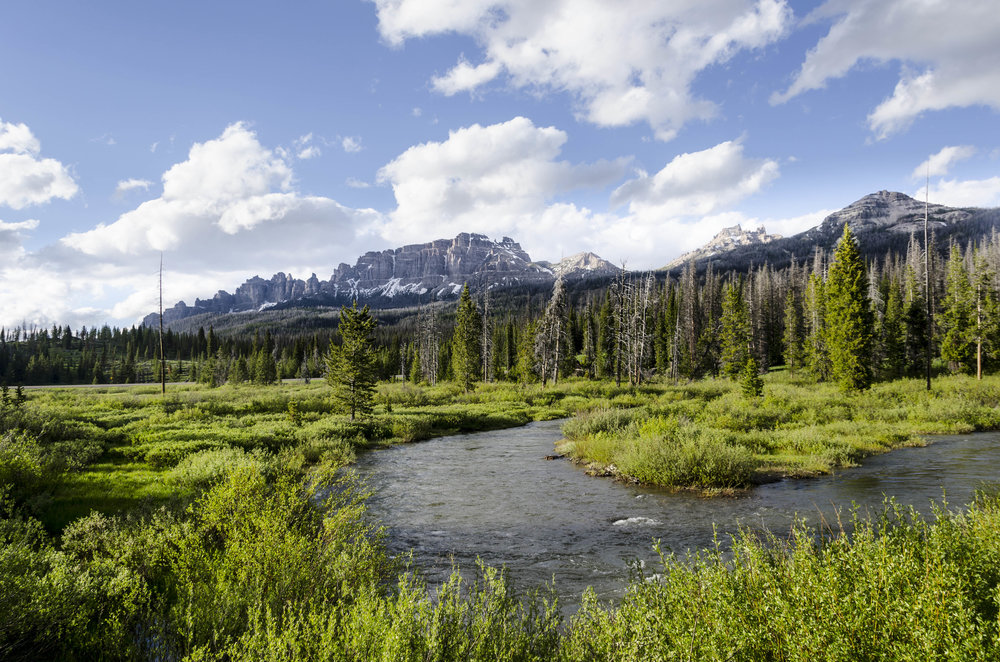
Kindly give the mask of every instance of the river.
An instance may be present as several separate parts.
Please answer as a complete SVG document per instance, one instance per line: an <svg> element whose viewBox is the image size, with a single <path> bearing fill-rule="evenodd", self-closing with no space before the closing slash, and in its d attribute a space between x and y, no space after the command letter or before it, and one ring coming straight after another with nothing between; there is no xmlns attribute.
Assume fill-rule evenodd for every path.
<svg viewBox="0 0 1000 662"><path fill-rule="evenodd" d="M375 493L369 502L370 512L387 527L389 547L394 554L413 552L413 564L433 586L448 577L454 564L472 571L478 557L490 565L507 567L516 585L526 589L553 580L563 608L575 607L586 586L593 586L602 601L622 596L632 563L658 564L651 543L658 538L664 551L684 552L712 546L716 535L724 547L740 526L783 534L797 516L811 524L836 521L837 506L846 514L853 501L863 510L878 512L886 495L929 514L931 503L945 496L952 508L968 503L977 487L1000 478L1000 433L937 437L925 447L902 449L867 459L862 466L815 479L787 480L761 486L739 498L704 498L695 494L622 484L609 479L591 477L567 460L544 460L560 437L560 421L547 421L513 429L452 436L370 452L359 456L357 468Z"/></svg>

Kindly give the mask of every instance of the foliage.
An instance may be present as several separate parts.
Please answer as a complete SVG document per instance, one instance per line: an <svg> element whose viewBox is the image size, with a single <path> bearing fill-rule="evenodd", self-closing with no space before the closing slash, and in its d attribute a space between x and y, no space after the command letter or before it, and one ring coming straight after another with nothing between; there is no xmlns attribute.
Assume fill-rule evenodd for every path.
<svg viewBox="0 0 1000 662"><path fill-rule="evenodd" d="M826 291L826 338L829 351L832 376L845 391L865 390L872 383L872 348L873 326L872 315L867 295L868 283L865 267L856 241L846 223L844 232L835 252L833 261L830 267Z"/></svg>
<svg viewBox="0 0 1000 662"><path fill-rule="evenodd" d="M721 331L721 361L723 374L729 378L734 380L738 379L745 370L745 366L751 357L749 350L751 342L749 322L746 307L742 297L740 284L730 283L726 286L722 306Z"/></svg>
<svg viewBox="0 0 1000 662"><path fill-rule="evenodd" d="M684 558L661 554L661 568L652 576L639 575L630 583L625 599L616 607L600 606L591 592L572 621L562 652L563 659L612 660L671 659L730 660L864 660L991 659L998 654L997 587L1000 583L1000 509L995 499L982 499L966 513L939 512L931 523L890 503L880 518L862 520L855 511L849 518L847 529L821 536L797 522L787 539L744 532L728 555L712 549Z"/></svg>
<svg viewBox="0 0 1000 662"><path fill-rule="evenodd" d="M369 415L374 407L374 396L377 379L374 370L374 357L373 336L377 323L371 315L367 304L359 312L356 301L351 309L342 306L339 329L342 340L341 345L337 346L331 341L330 350L326 360L327 368L326 378L333 390L333 398L339 410L348 412L352 421L357 414Z"/></svg>
<svg viewBox="0 0 1000 662"><path fill-rule="evenodd" d="M1000 377L989 377L980 382L966 377L939 378L929 393L918 379L876 385L862 394L846 395L831 384L815 384L790 378L787 373L766 374L766 396L747 398L740 387L723 380L708 380L685 386L650 386L623 410L596 408L564 423L562 450L582 462L614 467L621 477L674 487L716 487L733 485L732 472L714 460L717 441L749 451L745 461L750 470L742 484L760 483L781 476L807 476L858 463L864 457L896 447L921 443L918 436L1000 428ZM722 468L714 479L710 470L701 469L683 474L699 477L686 483L679 473L661 470L666 455L649 444L674 443L681 428L689 428L684 437L706 445L705 463ZM651 436L643 432L643 423L652 420L674 421L678 429Z"/></svg>
<svg viewBox="0 0 1000 662"><path fill-rule="evenodd" d="M455 330L452 343L452 367L456 381L467 391L472 389L473 385L481 376L481 369L480 338L482 331L482 318L475 303L472 299L467 284L463 288L456 312Z"/></svg>
<svg viewBox="0 0 1000 662"><path fill-rule="evenodd" d="M745 362L739 380L742 391L745 397L749 398L753 398L761 396L763 392L764 381L759 372L759 368L755 358L750 355Z"/></svg>

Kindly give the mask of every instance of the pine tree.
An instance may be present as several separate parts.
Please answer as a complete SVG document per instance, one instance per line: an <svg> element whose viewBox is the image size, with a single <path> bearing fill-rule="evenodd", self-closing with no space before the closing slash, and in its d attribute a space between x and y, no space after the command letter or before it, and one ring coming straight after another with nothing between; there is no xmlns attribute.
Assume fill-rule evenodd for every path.
<svg viewBox="0 0 1000 662"><path fill-rule="evenodd" d="M371 315L367 305L359 311L356 300L351 308L342 307L338 330L342 341L338 347L332 339L326 361L327 370L326 379L333 389L333 398L338 409L349 413L352 420L358 415L370 414L374 406L376 385L374 335L377 323Z"/></svg>
<svg viewBox="0 0 1000 662"><path fill-rule="evenodd" d="M451 366L456 381L461 384L466 391L472 390L473 384L480 379L481 358L480 350L482 319L478 310L472 299L467 284L463 288L456 313L456 324L452 344Z"/></svg>
<svg viewBox="0 0 1000 662"><path fill-rule="evenodd" d="M798 301L795 296L794 289L789 288L785 303L784 318L784 330L782 338L784 350L784 360L789 373L794 375L796 369L802 366L803 358L802 335L802 313Z"/></svg>
<svg viewBox="0 0 1000 662"><path fill-rule="evenodd" d="M881 330L883 355L882 360L882 372L885 377L892 379L901 377L905 368L906 352L905 345L906 341L903 299L899 286L895 281L890 283Z"/></svg>
<svg viewBox="0 0 1000 662"><path fill-rule="evenodd" d="M820 275L814 271L809 277L805 297L805 320L807 331L804 346L806 364L810 373L818 380L823 381L830 377L830 365L826 339L827 335L826 324L826 287Z"/></svg>
<svg viewBox="0 0 1000 662"><path fill-rule="evenodd" d="M873 326L872 313L867 293L868 285L865 264L861 257L858 245L851 232L849 226L845 224L844 233L836 248L828 277L826 297L826 316L827 344L830 358L832 375L845 391L865 390L872 383L872 342Z"/></svg>
<svg viewBox="0 0 1000 662"><path fill-rule="evenodd" d="M729 283L726 288L722 304L721 333L721 362L723 374L733 380L738 379L750 357L750 326L746 306L743 299L740 284Z"/></svg>
<svg viewBox="0 0 1000 662"><path fill-rule="evenodd" d="M997 294L993 287L994 274L987 266L984 258L980 255L976 260L975 289L975 313L974 340L976 344L976 369L977 379L982 379L984 359L993 354L996 348L996 340L998 333L998 305Z"/></svg>
<svg viewBox="0 0 1000 662"><path fill-rule="evenodd" d="M974 305L972 287L965 269L961 252L957 245L952 244L946 276L946 294L939 319L942 333L940 349L942 358L947 361L952 372L971 373L975 366L975 330Z"/></svg>
<svg viewBox="0 0 1000 662"><path fill-rule="evenodd" d="M534 349L537 326L537 322L530 322L522 330L517 347L516 363L515 368L516 380L521 384L533 383L538 380L535 368L535 354Z"/></svg>

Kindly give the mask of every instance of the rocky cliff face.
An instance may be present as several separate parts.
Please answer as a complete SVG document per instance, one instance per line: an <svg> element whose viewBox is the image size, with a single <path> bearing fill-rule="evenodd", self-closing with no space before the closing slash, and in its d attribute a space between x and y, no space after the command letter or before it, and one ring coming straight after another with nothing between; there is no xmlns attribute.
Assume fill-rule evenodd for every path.
<svg viewBox="0 0 1000 662"><path fill-rule="evenodd" d="M552 283L557 275L577 279L616 273L617 268L592 253L582 253L566 259L555 265L545 262L534 262L516 241L508 237L496 242L481 234L462 233L452 239L445 239L362 255L353 266L343 263L336 268L328 281L320 281L315 274L305 281L280 272L267 280L256 275L231 293L220 291L210 299L196 299L194 307L181 302L164 312L165 323L204 313L221 314L293 305L348 305L353 299L379 307L409 305L416 302L457 297L465 283L493 288ZM158 324L158 316L153 314L144 319L144 324Z"/></svg>
<svg viewBox="0 0 1000 662"><path fill-rule="evenodd" d="M712 264L714 269L741 271L766 263L779 269L794 260L801 264L812 259L816 250L832 251L842 235L845 223L849 225L859 242L862 254L869 258L882 259L889 251L900 255L906 251L910 235L914 233L922 239L925 203L902 193L883 190L866 196L827 217L815 227L790 237L780 238L768 235L753 237L736 227L725 229L709 244L674 261L666 268L676 270L693 257L700 269ZM1000 226L1000 209L956 208L930 203L927 207L928 222L940 252L952 240L964 243L988 235Z"/></svg>
<svg viewBox="0 0 1000 662"><path fill-rule="evenodd" d="M925 203L902 193L883 190L876 193L870 194L825 218L819 226L806 232L812 235L840 235L846 222L856 235L876 230L907 234L917 231L922 232L925 209ZM960 208L953 208L938 204L928 204L927 208L930 227L941 227L963 221L973 216L975 210Z"/></svg>
<svg viewBox="0 0 1000 662"><path fill-rule="evenodd" d="M668 264L665 268L672 269L681 266L691 260L699 261L708 258L742 247L757 246L769 243L774 240L781 239L781 235L769 235L763 227L756 230L744 231L740 225L736 225L723 229L705 245L697 249L683 254Z"/></svg>

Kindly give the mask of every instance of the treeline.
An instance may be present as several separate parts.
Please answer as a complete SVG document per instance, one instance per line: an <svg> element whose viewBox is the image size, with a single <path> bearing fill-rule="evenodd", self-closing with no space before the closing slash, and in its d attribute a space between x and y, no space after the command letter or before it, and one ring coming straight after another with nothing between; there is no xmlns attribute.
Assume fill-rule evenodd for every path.
<svg viewBox="0 0 1000 662"><path fill-rule="evenodd" d="M551 293L511 298L481 288L467 292L458 306L439 301L408 311L385 311L376 332L376 377L435 383L439 381L548 381L574 375L635 384L653 378L677 380L732 373L733 354L753 360L760 372L781 364L824 381L832 377L828 308L830 252L817 249L810 261L776 269L765 263L746 272L699 271L689 263L677 279L662 273L625 273L598 288L557 285ZM870 318L869 366L872 380L922 375L929 335L935 370L971 373L994 370L1000 362L1000 313L996 302L1000 284L1000 240L995 232L988 238L932 248L926 260L921 240L911 235L905 251L891 251L864 264L864 305ZM0 384L134 383L160 380L159 333L150 327L84 329L54 326L50 329L0 329ZM341 343L336 328L304 329L292 326L270 332L216 333L212 327L192 333L165 332L163 340L167 381L272 383L280 379L322 377L330 345ZM739 306L739 324L732 330L733 306Z"/></svg>
<svg viewBox="0 0 1000 662"><path fill-rule="evenodd" d="M782 365L821 380L836 379L860 388L870 382L924 374L929 346L935 372L978 374L1000 366L1000 240L997 235L963 245L955 242L926 254L917 236L911 236L905 251L865 262L854 238L847 232L833 254L817 249L810 263L775 269L766 264L744 273L717 273L710 267L701 277L690 263L677 279L625 273L600 292L571 297L558 282L543 313L492 321L488 314L482 316L479 368L473 367L472 379L554 380L572 374L635 384L654 377L676 380L723 374L734 377L750 360L759 371ZM427 314L408 350L413 359L412 377L433 381L435 375L420 364L424 357L438 356L436 379L463 378L447 371L446 357L456 343L442 343L433 313ZM856 245L849 256L839 256L844 240Z"/></svg>

